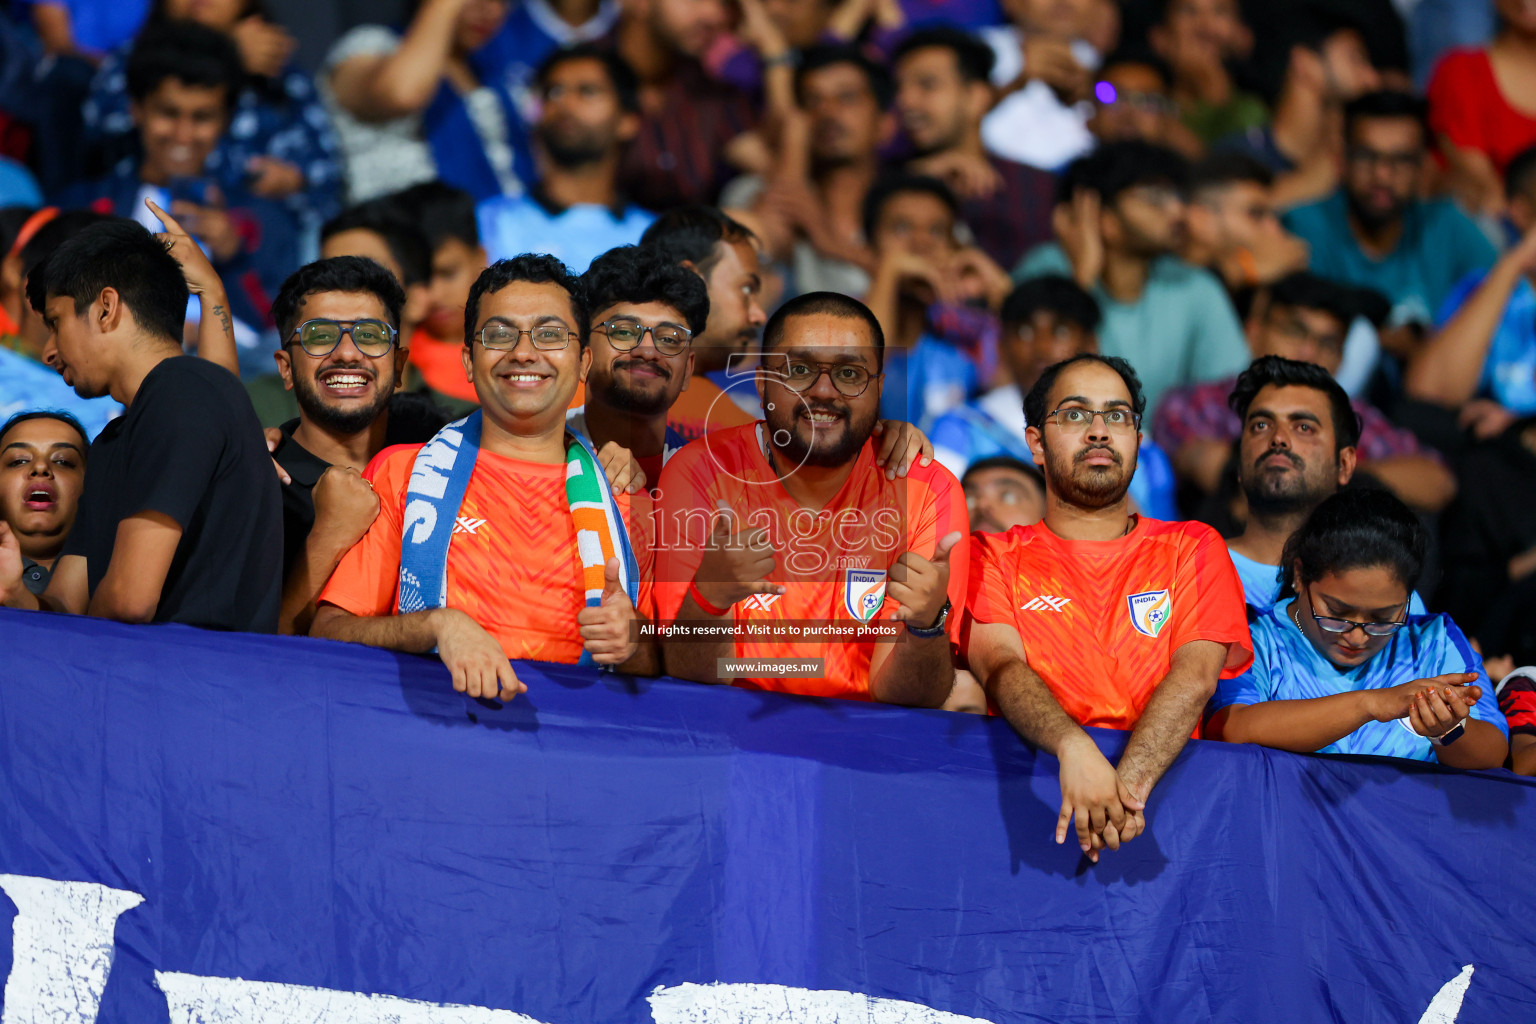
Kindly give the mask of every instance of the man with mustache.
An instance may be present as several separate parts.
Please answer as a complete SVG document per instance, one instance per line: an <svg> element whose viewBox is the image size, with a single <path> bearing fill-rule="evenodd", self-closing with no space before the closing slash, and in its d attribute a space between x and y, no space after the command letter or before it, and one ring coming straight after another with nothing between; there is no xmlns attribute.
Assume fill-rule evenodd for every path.
<svg viewBox="0 0 1536 1024"><path fill-rule="evenodd" d="M1048 368L1026 396L1027 435L1035 463L1045 471L1047 498L1044 520L1000 535L974 534L969 603L960 644L988 697L1025 740L1059 758L1062 802L1055 840L1062 843L1073 823L1082 852L1095 862L1102 847L1113 849L1145 830L1144 808L1151 790L1193 733L1220 677L1239 673L1253 660L1240 583L1217 533L1205 524L1162 522L1130 513L1126 492L1136 465L1145 400L1135 371L1122 359L1083 354ZM1132 732L1117 766L1107 761L1083 726L1125 729Z"/></svg>
<svg viewBox="0 0 1536 1024"><path fill-rule="evenodd" d="M680 631L663 638L666 670L684 679L804 694L937 707L948 699L955 679L949 644L956 625L950 609L963 603L968 543L965 499L957 480L937 463L916 467L900 482L880 470L871 438L878 416L884 341L877 318L860 302L837 293L815 292L793 299L776 312L765 329L763 367L756 378L766 420L711 434L671 458L661 478L656 588L659 623Z"/></svg>

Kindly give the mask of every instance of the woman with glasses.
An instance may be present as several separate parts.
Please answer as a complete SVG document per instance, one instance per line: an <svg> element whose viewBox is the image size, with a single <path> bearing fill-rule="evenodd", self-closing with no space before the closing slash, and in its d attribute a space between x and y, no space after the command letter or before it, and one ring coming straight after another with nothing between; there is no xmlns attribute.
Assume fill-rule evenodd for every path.
<svg viewBox="0 0 1536 1024"><path fill-rule="evenodd" d="M1282 564L1285 576L1281 599L1251 625L1255 659L1247 673L1218 683L1205 736L1294 751L1395 756L1473 770L1500 767L1508 754L1507 727L1480 659L1448 615L1408 616L1407 605L1421 574L1428 535L1413 513L1388 491L1351 489L1323 501L1287 544Z"/></svg>

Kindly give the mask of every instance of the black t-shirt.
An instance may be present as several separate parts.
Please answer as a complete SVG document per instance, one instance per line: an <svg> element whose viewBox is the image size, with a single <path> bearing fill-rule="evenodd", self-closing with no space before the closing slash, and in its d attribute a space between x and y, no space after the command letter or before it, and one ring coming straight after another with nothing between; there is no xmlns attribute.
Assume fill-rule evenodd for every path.
<svg viewBox="0 0 1536 1024"><path fill-rule="evenodd" d="M315 515L312 491L320 477L330 465L292 439L300 419L292 419L279 427L285 437L272 456L290 476L292 483L282 486L283 562L285 579L302 553L305 542L314 524ZM426 395L402 392L392 396L389 403L384 445L423 444L430 440L451 418Z"/></svg>
<svg viewBox="0 0 1536 1024"><path fill-rule="evenodd" d="M180 524L183 532L164 583L154 620L227 630L275 633L280 609L282 544L279 487L252 405L235 376L211 362L183 355L162 361L146 376L125 415L109 423L91 446L78 516L63 553L85 556L92 594L107 573L120 521L144 512L159 512Z"/></svg>

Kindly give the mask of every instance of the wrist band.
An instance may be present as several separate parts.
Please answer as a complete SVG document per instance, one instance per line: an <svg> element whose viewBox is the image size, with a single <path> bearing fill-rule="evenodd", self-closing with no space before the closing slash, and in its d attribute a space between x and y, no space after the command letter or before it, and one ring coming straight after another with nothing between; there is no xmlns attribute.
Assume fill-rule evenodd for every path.
<svg viewBox="0 0 1536 1024"><path fill-rule="evenodd" d="M729 613L730 607L720 608L707 601L698 589L696 582L691 582L688 589L687 593L701 610L712 616L723 616Z"/></svg>

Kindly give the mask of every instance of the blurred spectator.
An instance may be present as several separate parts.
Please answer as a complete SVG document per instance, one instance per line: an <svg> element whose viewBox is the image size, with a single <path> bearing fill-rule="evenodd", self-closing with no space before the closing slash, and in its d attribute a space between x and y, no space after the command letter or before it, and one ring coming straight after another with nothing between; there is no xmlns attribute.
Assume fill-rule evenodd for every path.
<svg viewBox="0 0 1536 1024"><path fill-rule="evenodd" d="M1536 272L1536 146L1511 159L1505 174L1509 218L1522 237L1520 242L1504 253L1490 271L1475 270L1457 282L1439 310L1440 327L1412 357L1404 377L1405 390L1411 397L1461 411L1463 425L1472 427L1477 437L1486 439L1497 435L1517 417L1536 413L1536 292L1530 280Z"/></svg>
<svg viewBox="0 0 1536 1024"><path fill-rule="evenodd" d="M790 262L794 286L797 292L828 290L860 295L868 290L871 258L861 219L865 196L880 173L880 150L894 135L894 121L889 112L894 88L887 70L854 45L822 45L805 50L796 73L797 100L803 115L805 142L785 146L778 165L768 177L749 175L734 180L721 195L722 207L754 209L775 237L765 241L765 248ZM804 150L804 159L792 159L796 150Z"/></svg>
<svg viewBox="0 0 1536 1024"><path fill-rule="evenodd" d="M1133 141L1137 140L1170 148L1188 157L1198 157L1203 149L1199 139L1178 119L1176 106L1171 98L1171 73L1163 63L1151 54L1137 51L1120 51L1107 58L1099 70L1093 90L1093 112L1086 124L1099 143Z"/></svg>
<svg viewBox="0 0 1536 1024"><path fill-rule="evenodd" d="M1511 756L1509 765L1516 774L1536 776L1536 668L1525 666L1507 674L1498 684L1497 693L1500 709L1505 716L1509 727Z"/></svg>
<svg viewBox="0 0 1536 1024"><path fill-rule="evenodd" d="M641 245L657 249L670 260L692 269L705 281L709 298L706 328L692 339L694 366L688 386L672 407L667 425L691 441L715 430L757 421L761 413L753 375L740 373L752 365L761 331L767 317L759 302L762 280L758 242L752 232L713 207L681 207L664 214L643 234Z"/></svg>
<svg viewBox="0 0 1536 1024"><path fill-rule="evenodd" d="M534 134L542 160L543 176L524 195L495 197L481 201L478 208L479 235L492 262L532 250L549 253L579 274L599 254L617 246L636 243L655 217L626 201L617 188L617 175L623 151L639 131L638 82L631 68L611 52L589 44L554 52L541 67L535 79L541 102Z"/></svg>
<svg viewBox="0 0 1536 1024"><path fill-rule="evenodd" d="M127 44L135 35L150 13L151 0L19 0L19 6L30 7L32 24L48 56L83 56L94 63L107 53Z"/></svg>
<svg viewBox="0 0 1536 1024"><path fill-rule="evenodd" d="M49 331L40 314L31 307L26 297L27 276L55 249L85 226L108 218L90 211L71 211L62 214L52 207L37 211L24 223L0 266L0 308L6 322L0 328L0 418L31 409L44 408L69 412L84 426L88 440L95 437L110 419L120 414L123 408L109 397L85 398L78 395L45 360Z"/></svg>
<svg viewBox="0 0 1536 1024"><path fill-rule="evenodd" d="M1033 465L1007 455L996 455L978 460L965 469L961 482L966 497L972 532L1004 533L1016 526L1029 526L1039 522L1044 515L1046 498L1044 477Z"/></svg>
<svg viewBox="0 0 1536 1024"><path fill-rule="evenodd" d="M1411 56L1412 79L1416 89L1423 90L1428 86L1442 56L1449 50L1460 47L1480 47L1495 35L1497 24L1494 0L1396 0L1396 6L1403 11Z"/></svg>
<svg viewBox="0 0 1536 1024"><path fill-rule="evenodd" d="M427 236L413 220L408 219L386 197L350 208L325 223L321 231L321 259L341 256L359 256L371 259L389 271L403 287L405 297L398 324L402 347L408 347L417 330L430 313L433 250Z"/></svg>
<svg viewBox="0 0 1536 1024"><path fill-rule="evenodd" d="M554 51L600 41L611 32L619 16L620 0L523 0L515 4L495 35L472 55L471 61L484 81L498 83L514 99L524 124L536 120L536 99L532 85L538 68Z"/></svg>
<svg viewBox="0 0 1536 1024"><path fill-rule="evenodd" d="M235 376L205 360L182 356L180 336L189 294L183 271L164 242L130 221L117 220L88 226L58 247L28 278L28 298L50 326L50 354L67 382L82 396L110 394L128 408L93 443L78 517L44 594L34 598L17 579L0 580L5 603L135 622L175 622L220 629L270 633L276 630L281 586L281 513L277 481L252 409Z"/></svg>
<svg viewBox="0 0 1536 1024"><path fill-rule="evenodd" d="M1248 672L1218 684L1206 730L1209 737L1294 751L1402 757L1473 770L1500 767L1509 751L1508 729L1478 656L1449 616L1409 616L1408 602L1421 574L1429 537L1412 512L1391 495L1375 490L1344 491L1323 502L1289 541L1283 560L1286 593L1295 597L1277 604L1253 622L1254 661Z"/></svg>
<svg viewBox="0 0 1536 1024"><path fill-rule="evenodd" d="M473 198L463 191L440 182L429 182L406 189L384 199L390 207L413 219L428 239L432 251L426 316L409 340L410 364L428 389L449 411L460 416L478 404L478 396L462 362L464 309L472 286L489 261L480 242Z"/></svg>
<svg viewBox="0 0 1536 1024"><path fill-rule="evenodd" d="M1139 369L1149 407L1155 410L1165 391L1178 385L1237 374L1249 360L1240 325L1222 286L1208 271L1191 266L1174 255L1183 241L1184 199L1188 165L1175 152L1143 142L1119 142L1106 145L1070 165L1059 184L1054 220L1058 241L1036 248L1013 270L1016 281L1047 274L1071 276L1094 296L1104 317L1098 340L1103 354L1128 359Z"/></svg>
<svg viewBox="0 0 1536 1024"><path fill-rule="evenodd" d="M227 300L242 371L255 375L267 371L273 346L268 317L270 298L298 256L295 225L284 207L244 191L221 187L210 171L210 158L229 124L230 102L240 88L239 56L234 41L224 33L193 22L168 22L145 29L127 60L127 83L142 156L125 158L104 180L75 187L65 205L87 206L96 211L134 219L151 231L161 231L160 221L144 206L147 199L171 213L207 253L220 280L227 283Z"/></svg>
<svg viewBox="0 0 1536 1024"><path fill-rule="evenodd" d="M1225 136L1266 124L1270 113L1261 99L1239 87L1228 68L1228 61L1245 54L1253 45L1252 34L1244 23L1238 0L1163 0L1160 20L1151 30L1148 38L1153 48L1172 70L1174 81L1173 94L1183 122L1203 144L1208 145Z"/></svg>
<svg viewBox="0 0 1536 1024"><path fill-rule="evenodd" d="M1284 218L1287 227L1311 246L1311 271L1338 281L1371 288L1385 295L1393 305L1386 330L1382 340L1389 349L1406 355L1410 345L1392 338L1427 327L1456 283L1470 272L1488 270L1498 252L1468 216L1449 199L1420 200L1427 143L1422 102L1406 93L1382 91L1361 96L1346 107L1344 127L1346 145L1343 186L1330 197L1290 211Z"/></svg>
<svg viewBox="0 0 1536 1024"><path fill-rule="evenodd" d="M296 396L300 414L282 425L273 458L289 477L283 488L284 582L280 632L307 634L318 595L344 554L362 537L378 513L378 498L361 475L375 455L390 445L426 443L448 420L445 414L424 430L415 418L391 416L391 402L402 383L407 358L396 329L405 295L394 276L376 263L360 257L342 256L308 264L291 275L274 301L274 314L284 345L276 356L283 383Z"/></svg>
<svg viewBox="0 0 1536 1024"><path fill-rule="evenodd" d="M909 171L945 180L961 200L957 218L969 226L978 246L995 261L1010 267L1029 247L1049 239L1053 178L1048 172L989 154L982 143L981 123L993 101L989 78L994 58L991 49L977 37L957 29L933 28L908 35L897 48L891 61L896 83L896 111L917 155L908 164Z"/></svg>
<svg viewBox="0 0 1536 1024"><path fill-rule="evenodd" d="M763 93L767 69L753 38L761 34L757 26L761 22L769 23L794 59L793 67L802 67L807 53L818 46L859 45L871 55L882 59L909 26L899 0L763 0L757 3L749 2L741 4L737 31L719 36L708 52L704 62L714 77L752 95Z"/></svg>
<svg viewBox="0 0 1536 1024"><path fill-rule="evenodd" d="M523 126L501 81L481 81L470 58L498 32L507 15L510 0L418 0L404 33L379 24L355 27L335 43L317 80L321 95L330 110L344 162L348 199L355 203L433 179L466 190L477 199L521 192L520 174L528 170L526 156L519 160Z"/></svg>
<svg viewBox="0 0 1536 1024"><path fill-rule="evenodd" d="M1428 120L1438 152L1449 164L1450 187L1471 210L1497 215L1504 210L1503 177L1510 160L1536 142L1536 113L1530 112L1527 99L1536 88L1536 9L1521 0L1496 0L1498 33L1486 47L1451 50L1440 61L1428 86Z"/></svg>
<svg viewBox="0 0 1536 1024"><path fill-rule="evenodd" d="M1232 456L1233 443L1245 435L1243 410L1229 405L1229 396L1242 393L1251 401L1253 388L1265 381L1278 385L1309 387L1310 373L1290 382L1291 361L1315 365L1328 376L1330 393L1338 386L1331 380L1341 364L1345 335L1357 309L1349 290L1310 273L1300 272L1284 278L1256 300L1248 328L1250 350L1255 361L1241 376L1170 390L1154 418L1153 433L1169 450L1180 478L1208 494L1214 492ZM1360 468L1418 509L1432 513L1445 507L1455 494L1455 479L1438 454L1424 447L1411 432L1395 426L1375 407L1357 398L1352 407L1359 420L1357 448Z"/></svg>
<svg viewBox="0 0 1536 1024"><path fill-rule="evenodd" d="M38 410L12 415L0 429L0 523L7 527L19 550L23 584L34 597L46 591L54 566L75 521L83 481L89 440L79 422L67 413L50 410Z"/></svg>
<svg viewBox="0 0 1536 1024"><path fill-rule="evenodd" d="M1124 360L1082 355L1047 369L1026 397L1030 446L1047 479L1046 513L1040 523L1002 535L976 534L962 649L992 703L1025 739L1054 754L1061 762L1062 803L1056 841L1062 842L1074 817L1079 848L1094 861L1102 847L1114 849L1146 828L1143 811L1150 792L1199 724L1201 711L1223 674L1244 670L1251 660L1240 585L1215 531L1199 523L1166 523L1132 514L1126 495L1136 463L1143 400L1134 370ZM1082 728L1087 725L1132 731L1118 765L1111 765Z"/></svg>
<svg viewBox="0 0 1536 1024"><path fill-rule="evenodd" d="M989 152L1025 164L1053 171L1093 147L1093 139L1087 129L1088 109L1083 103L1092 96L1093 75L1101 60L1097 49L1084 38L1099 8L1092 0L1012 0L1006 6L1011 24L981 29L981 35L995 53L990 82L1001 96L982 122L982 138Z"/></svg>
<svg viewBox="0 0 1536 1024"><path fill-rule="evenodd" d="M931 426L935 457L953 472L964 473L976 460L1004 454L1030 464L1033 460L1026 434L1024 396L1049 366L1081 354L1098 352L1096 332L1101 319L1097 302L1076 283L1060 276L1045 276L1024 281L1010 292L1001 307L1002 339L999 349L1012 380L941 416ZM1167 521L1178 518L1174 500L1174 476L1168 458L1149 435L1143 435L1129 493L1138 512Z"/></svg>
<svg viewBox="0 0 1536 1024"><path fill-rule="evenodd" d="M0 208L19 207L41 207L43 203L43 196L35 178L23 164L6 157L0 157Z"/></svg>
<svg viewBox="0 0 1536 1024"><path fill-rule="evenodd" d="M244 76L234 98L228 127L207 161L208 173L226 189L284 202L297 218L297 226L311 230L337 209L341 181L335 140L311 79L290 61L295 42L285 29L264 17L258 0L219 0L213 3L190 0L157 0L147 27L152 28L168 20L189 19L231 36L238 49ZM99 150L109 163L132 154L137 140L127 83L127 46L109 53L98 68L83 110L88 145Z"/></svg>
<svg viewBox="0 0 1536 1024"><path fill-rule="evenodd" d="M1210 270L1223 280L1230 292L1270 282L1308 266L1308 246L1281 226L1273 200L1273 175L1261 162L1241 152L1217 152L1196 164L1192 170L1187 215L1187 231L1182 256L1188 262Z"/></svg>

